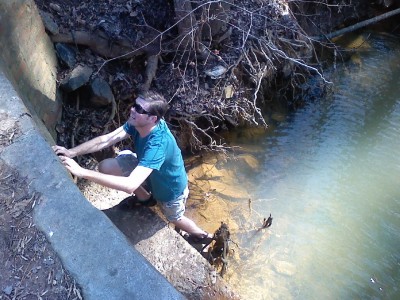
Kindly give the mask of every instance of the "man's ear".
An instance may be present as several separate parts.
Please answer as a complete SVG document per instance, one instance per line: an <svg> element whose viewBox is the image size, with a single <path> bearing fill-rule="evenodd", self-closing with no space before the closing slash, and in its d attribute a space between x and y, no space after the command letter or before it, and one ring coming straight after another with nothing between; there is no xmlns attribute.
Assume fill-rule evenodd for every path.
<svg viewBox="0 0 400 300"><path fill-rule="evenodd" d="M157 123L157 116L152 115L150 116L154 122L155 123Z"/></svg>

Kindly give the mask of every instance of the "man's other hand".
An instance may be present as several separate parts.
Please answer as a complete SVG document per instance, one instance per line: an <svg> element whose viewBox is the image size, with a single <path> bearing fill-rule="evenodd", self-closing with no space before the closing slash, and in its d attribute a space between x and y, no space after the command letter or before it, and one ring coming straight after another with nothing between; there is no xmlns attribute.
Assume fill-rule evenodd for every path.
<svg viewBox="0 0 400 300"><path fill-rule="evenodd" d="M72 158L76 155L71 151L69 150L64 147L56 145L54 146L52 146L53 151L58 155L61 156L70 157L68 158Z"/></svg>
<svg viewBox="0 0 400 300"><path fill-rule="evenodd" d="M80 167L78 163L72 159L68 157L64 156L60 156L60 159L65 167L74 175L78 177L83 177L86 169Z"/></svg>

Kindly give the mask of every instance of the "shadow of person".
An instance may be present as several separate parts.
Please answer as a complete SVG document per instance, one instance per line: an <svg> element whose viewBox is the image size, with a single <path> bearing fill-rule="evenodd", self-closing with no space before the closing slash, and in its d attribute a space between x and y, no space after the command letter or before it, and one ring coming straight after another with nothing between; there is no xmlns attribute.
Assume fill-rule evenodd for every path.
<svg viewBox="0 0 400 300"><path fill-rule="evenodd" d="M106 215L129 240L134 246L141 241L149 238L157 233L158 231L167 226L166 222L155 212L151 209L147 207L142 206L133 208L128 210L122 208L121 203L109 209L102 210Z"/></svg>

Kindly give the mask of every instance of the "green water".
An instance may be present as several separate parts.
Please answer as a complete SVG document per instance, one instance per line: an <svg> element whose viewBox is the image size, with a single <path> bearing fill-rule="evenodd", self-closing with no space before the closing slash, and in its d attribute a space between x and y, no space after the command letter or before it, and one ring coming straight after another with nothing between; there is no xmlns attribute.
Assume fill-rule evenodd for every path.
<svg viewBox="0 0 400 300"><path fill-rule="evenodd" d="M400 40L376 35L370 37L371 48L357 55L327 75L333 83L333 92L290 115L267 134L256 141L247 141L248 145L256 143L265 150L255 154L262 165L262 172L253 175L243 174L243 183L251 187L252 206L254 211L251 218L244 220L242 216L231 216L242 224L259 224L260 217L273 213L273 226L261 233L245 230L232 235L238 246L236 251L240 257L240 262L231 262L230 267L237 275L228 278L246 299L400 299Z"/></svg>

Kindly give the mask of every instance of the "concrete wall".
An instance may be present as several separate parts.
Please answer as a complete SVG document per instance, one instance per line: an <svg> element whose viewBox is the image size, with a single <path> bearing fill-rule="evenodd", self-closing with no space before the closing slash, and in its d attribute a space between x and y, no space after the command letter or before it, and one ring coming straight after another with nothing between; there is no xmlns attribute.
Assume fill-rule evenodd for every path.
<svg viewBox="0 0 400 300"><path fill-rule="evenodd" d="M56 136L55 127L57 121L61 115L61 100L57 95L56 83L57 67L57 60L53 45L45 31L44 27L37 8L33 0L2 0L0 3L0 67L12 84L37 123L46 139L51 139L48 131L54 140ZM43 123L47 129L42 128Z"/></svg>

